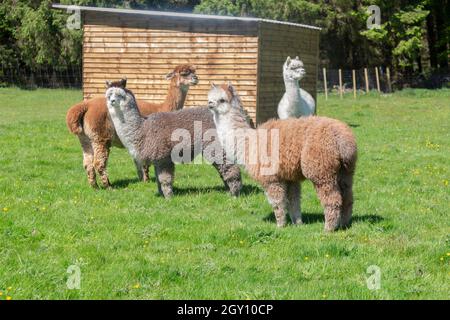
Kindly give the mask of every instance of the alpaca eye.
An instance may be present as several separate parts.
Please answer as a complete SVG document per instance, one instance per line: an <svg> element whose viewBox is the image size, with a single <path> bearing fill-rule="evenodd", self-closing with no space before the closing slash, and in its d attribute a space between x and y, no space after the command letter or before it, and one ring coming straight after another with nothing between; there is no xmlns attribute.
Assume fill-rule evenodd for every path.
<svg viewBox="0 0 450 320"><path fill-rule="evenodd" d="M222 98L222 99L219 100L219 104L220 102L221 104L226 102L226 100Z"/></svg>

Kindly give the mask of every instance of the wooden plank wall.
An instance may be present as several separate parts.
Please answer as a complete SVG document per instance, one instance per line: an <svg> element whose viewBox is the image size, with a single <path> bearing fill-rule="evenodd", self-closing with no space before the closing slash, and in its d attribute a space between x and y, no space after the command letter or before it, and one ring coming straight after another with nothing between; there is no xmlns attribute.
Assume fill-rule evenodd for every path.
<svg viewBox="0 0 450 320"><path fill-rule="evenodd" d="M172 21L165 19L164 22L140 16L130 17L126 15L99 15L87 14L84 18L83 73L83 90L85 99L105 93L105 80L116 79L126 76L128 80L128 86L139 99L160 102L165 99L169 82L163 77L177 65L188 63L196 65L200 83L190 89L185 107L206 105L210 82L220 83L231 80L241 95L243 101L251 117L256 120L258 39L256 35L256 25L239 26L219 21L196 23L190 21L184 22L179 19Z"/></svg>
<svg viewBox="0 0 450 320"><path fill-rule="evenodd" d="M259 54L258 99L257 103L258 107L257 122L259 124L277 116L277 106L285 91L283 76L283 65L288 55L293 58L298 55L303 62L307 73L305 78L300 82L300 86L311 94L316 98L316 84L318 65L319 43L319 30L283 24L277 24L261 22L259 32Z"/></svg>

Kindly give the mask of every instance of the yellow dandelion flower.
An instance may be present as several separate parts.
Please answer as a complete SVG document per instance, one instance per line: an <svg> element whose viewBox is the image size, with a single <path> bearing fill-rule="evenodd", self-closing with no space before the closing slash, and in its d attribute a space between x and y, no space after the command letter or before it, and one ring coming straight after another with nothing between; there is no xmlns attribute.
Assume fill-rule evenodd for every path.
<svg viewBox="0 0 450 320"><path fill-rule="evenodd" d="M322 298L326 299L324 298L327 298L327 296L328 295L324 294L323 293Z"/></svg>
<svg viewBox="0 0 450 320"><path fill-rule="evenodd" d="M324 256L327 258L331 257L327 254Z"/></svg>
<svg viewBox="0 0 450 320"><path fill-rule="evenodd" d="M450 252L449 252L445 254L448 256L450 256Z"/></svg>
<svg viewBox="0 0 450 320"><path fill-rule="evenodd" d="M9 208L5 207L3 208L3 212L5 212L5 213L9 211Z"/></svg>
<svg viewBox="0 0 450 320"><path fill-rule="evenodd" d="M244 244L244 240L243 242L241 239L240 244Z"/></svg>
<svg viewBox="0 0 450 320"><path fill-rule="evenodd" d="M139 289L140 288L140 284L138 283L137 283L132 287L135 289Z"/></svg>
<svg viewBox="0 0 450 320"><path fill-rule="evenodd" d="M440 261L443 261L444 259L444 257L440 257Z"/></svg>
<svg viewBox="0 0 450 320"><path fill-rule="evenodd" d="M6 300L9 300L7 301L12 300L12 297L10 296L6 296Z"/></svg>
<svg viewBox="0 0 450 320"><path fill-rule="evenodd" d="M12 287L10 285L7 289L7 291L11 291L12 289Z"/></svg>
<svg viewBox="0 0 450 320"><path fill-rule="evenodd" d="M1 290L0 292L0 296L3 296L3 292Z"/></svg>
<svg viewBox="0 0 450 320"><path fill-rule="evenodd" d="M304 260L309 260L309 257L306 256L305 258L304 256Z"/></svg>

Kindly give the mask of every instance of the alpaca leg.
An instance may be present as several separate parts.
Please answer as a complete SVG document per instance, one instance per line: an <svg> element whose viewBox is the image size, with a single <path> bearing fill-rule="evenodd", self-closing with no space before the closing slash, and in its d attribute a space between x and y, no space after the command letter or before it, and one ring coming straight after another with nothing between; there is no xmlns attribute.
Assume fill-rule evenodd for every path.
<svg viewBox="0 0 450 320"><path fill-rule="evenodd" d="M144 164L142 169L143 177L143 182L147 182L150 181L149 174L149 170L150 164Z"/></svg>
<svg viewBox="0 0 450 320"><path fill-rule="evenodd" d="M138 177L139 180L142 181L144 180L144 171L143 166L139 160L135 159L133 159L134 161L135 167L136 165L136 170Z"/></svg>
<svg viewBox="0 0 450 320"><path fill-rule="evenodd" d="M155 164L155 170L158 186L158 190L160 194L166 198L170 198L173 194L173 182L174 176L175 166L173 162L164 162L162 163Z"/></svg>
<svg viewBox="0 0 450 320"><path fill-rule="evenodd" d="M96 180L96 176L95 169L93 164L94 160L94 151L88 137L83 134L78 136L82 147L83 153L83 165L87 175L89 184L94 188L98 188L98 186Z"/></svg>
<svg viewBox="0 0 450 320"><path fill-rule="evenodd" d="M109 156L109 148L108 144L100 143L94 143L94 166L100 177L104 188L110 188L110 183L107 172L107 163Z"/></svg>
<svg viewBox="0 0 450 320"><path fill-rule="evenodd" d="M353 193L352 189L353 179L352 174L348 173L340 175L339 182L339 186L341 191L343 202L343 207L341 223L341 227L346 228L350 226L351 222L353 203Z"/></svg>
<svg viewBox="0 0 450 320"><path fill-rule="evenodd" d="M287 198L287 185L284 183L277 182L279 183L272 183L268 185L265 189L267 198L269 202L273 207L278 227L284 227L286 224L286 216L288 203Z"/></svg>
<svg viewBox="0 0 450 320"><path fill-rule="evenodd" d="M144 182L148 182L149 180L149 170L150 164L142 163L138 160L134 159L134 162L135 164L138 177L139 180Z"/></svg>
<svg viewBox="0 0 450 320"><path fill-rule="evenodd" d="M301 186L299 182L291 182L287 184L288 210L292 223L298 225L302 224L300 205L300 194Z"/></svg>
<svg viewBox="0 0 450 320"><path fill-rule="evenodd" d="M240 192L242 188L242 183L240 171L239 167L235 165L223 164L219 164L213 163L213 167L214 166L218 172L225 186L230 192L232 196L239 196Z"/></svg>
<svg viewBox="0 0 450 320"><path fill-rule="evenodd" d="M333 182L321 184L320 185L316 184L315 187L319 198L324 208L325 220L325 231L335 231L340 227L342 218L342 209L343 201L340 188L337 183Z"/></svg>

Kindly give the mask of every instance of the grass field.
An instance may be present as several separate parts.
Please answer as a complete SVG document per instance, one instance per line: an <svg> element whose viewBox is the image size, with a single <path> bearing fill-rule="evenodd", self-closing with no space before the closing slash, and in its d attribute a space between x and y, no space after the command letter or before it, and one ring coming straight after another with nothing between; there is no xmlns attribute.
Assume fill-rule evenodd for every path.
<svg viewBox="0 0 450 320"><path fill-rule="evenodd" d="M305 226L277 229L268 204L261 189L245 175L243 195L235 200L227 195L216 172L208 165L177 166L175 197L168 201L158 196L155 182L144 184L136 181L134 165L124 149L113 149L109 164L109 172L114 189L95 191L89 188L82 165L80 142L65 128L65 112L69 106L81 99L80 91L0 89L0 299L97 299L101 298L124 299L265 299L450 299L450 91L404 91L388 96L368 95L355 101L349 96L342 101L335 96L326 101L319 97L319 114L338 118L350 124L358 139L359 159L354 189L355 194L354 221L351 229L330 234L324 233L322 209L309 182L304 183L302 204ZM77 265L81 272L81 289L70 291L65 283L70 275L67 271L70 265ZM372 275L366 271L372 264L381 270L381 289L369 290L365 280Z"/></svg>

